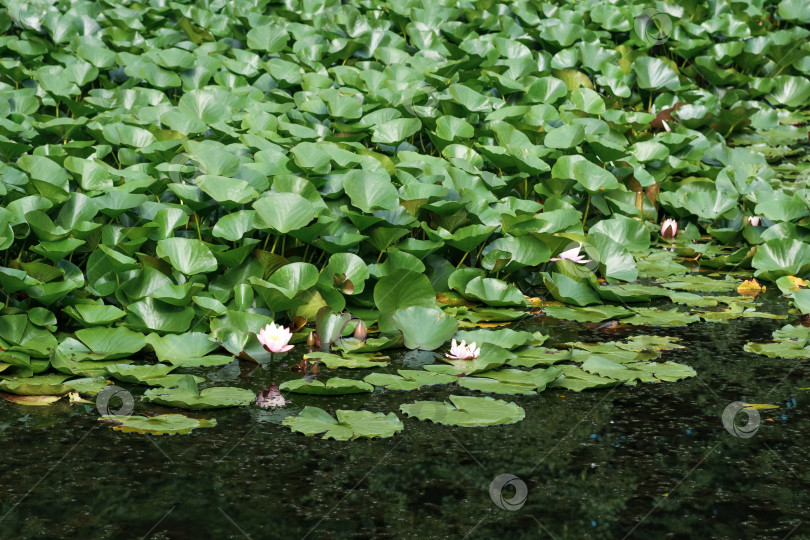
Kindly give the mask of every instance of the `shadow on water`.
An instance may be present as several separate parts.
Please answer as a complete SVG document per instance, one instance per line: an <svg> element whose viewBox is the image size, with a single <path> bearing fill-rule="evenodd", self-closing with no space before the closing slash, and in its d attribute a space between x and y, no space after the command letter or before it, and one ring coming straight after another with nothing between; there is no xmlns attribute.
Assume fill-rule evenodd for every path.
<svg viewBox="0 0 810 540"><path fill-rule="evenodd" d="M810 500L807 445L810 440L810 408L807 403L810 374L806 361L771 359L746 353L741 349L748 340L767 340L772 330L791 320L741 319L725 324L698 323L685 328L632 329L637 332L680 337L687 348L666 352L664 356L694 366L699 377L676 383L649 384L578 393L549 389L537 396L506 398L526 408L526 420L514 425L485 428L450 428L403 417L406 430L391 439L336 442L292 433L279 422L308 403L332 411L339 407L388 412L413 399L444 399L449 389L440 387L409 393L382 391L344 398L297 397L282 411L262 411L256 407L191 413L217 419L218 427L172 437L123 434L100 425L91 405L24 408L3 402L0 406L3 473L0 483L0 538L316 538L339 537L366 538L807 538L810 533ZM726 406L738 400L779 405L780 409L762 410L760 427L752 438L739 438L726 431L720 418ZM269 368L235 363L207 374L212 381L234 383L259 391L270 380ZM516 475L527 487L525 505L512 511L499 507L490 496L490 483L501 474ZM521 329L540 329L553 335L550 341L618 339L625 336L600 334L563 322L520 322ZM431 353L405 353L393 359L392 368L429 362ZM787 306L769 293L761 309L784 314ZM138 401L137 413L177 412ZM507 502L513 497L514 487L505 487L501 494ZM357 371L342 376L362 378L367 372ZM299 377L283 368L283 379Z"/></svg>

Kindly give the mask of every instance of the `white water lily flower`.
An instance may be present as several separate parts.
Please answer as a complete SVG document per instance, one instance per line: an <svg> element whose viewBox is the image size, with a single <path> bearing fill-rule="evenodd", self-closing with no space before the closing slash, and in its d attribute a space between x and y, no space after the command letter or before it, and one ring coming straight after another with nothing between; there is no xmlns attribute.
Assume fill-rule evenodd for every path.
<svg viewBox="0 0 810 540"><path fill-rule="evenodd" d="M265 349L272 353L281 353L291 350L294 346L288 344L292 336L292 332L287 328L272 323L260 329L257 335L259 341Z"/></svg>
<svg viewBox="0 0 810 540"><path fill-rule="evenodd" d="M582 264L589 262L592 262L592 260L584 259L584 255L580 255L582 244L579 244L579 246L563 252L559 254L559 257L551 258L550 261L554 261L569 260L575 263Z"/></svg>
<svg viewBox="0 0 810 540"><path fill-rule="evenodd" d="M446 356L451 359L468 360L477 358L481 352L480 348L476 348L476 344L474 341L468 346L464 340L459 345L454 338L451 342L451 348L449 353L446 353Z"/></svg>
<svg viewBox="0 0 810 540"><path fill-rule="evenodd" d="M752 226L759 226L761 222L761 218L758 216L752 216L748 217L748 223Z"/></svg>

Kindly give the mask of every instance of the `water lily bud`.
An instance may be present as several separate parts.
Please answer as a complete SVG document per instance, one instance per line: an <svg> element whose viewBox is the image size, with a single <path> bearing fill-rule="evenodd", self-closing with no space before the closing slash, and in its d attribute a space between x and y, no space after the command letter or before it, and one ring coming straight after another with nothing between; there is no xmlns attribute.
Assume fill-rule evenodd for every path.
<svg viewBox="0 0 810 540"><path fill-rule="evenodd" d="M661 233L662 237L667 238L674 238L677 233L677 222L673 219L666 219L663 223L661 227Z"/></svg>
<svg viewBox="0 0 810 540"><path fill-rule="evenodd" d="M310 331L310 332L307 338L307 345L310 349L314 349L316 344L316 336L314 331Z"/></svg>
<svg viewBox="0 0 810 540"><path fill-rule="evenodd" d="M758 216L752 216L748 217L748 223L752 226L759 226L761 222L761 218Z"/></svg>
<svg viewBox="0 0 810 540"><path fill-rule="evenodd" d="M365 341L367 334L367 330L366 326L362 320L359 320L354 330L354 337L359 340Z"/></svg>

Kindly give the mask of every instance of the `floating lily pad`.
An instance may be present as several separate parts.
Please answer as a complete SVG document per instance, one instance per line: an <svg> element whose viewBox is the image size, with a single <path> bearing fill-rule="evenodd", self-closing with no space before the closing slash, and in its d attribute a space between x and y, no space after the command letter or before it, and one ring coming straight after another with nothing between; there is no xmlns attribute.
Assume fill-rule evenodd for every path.
<svg viewBox="0 0 810 540"><path fill-rule="evenodd" d="M458 376L427 371L417 370L397 370L398 375L383 373L373 373L365 377L363 381L376 386L382 386L390 390L403 390L407 391L419 389L425 386L429 386L452 383L458 380Z"/></svg>
<svg viewBox="0 0 810 540"><path fill-rule="evenodd" d="M204 366L223 365L229 363L234 358L217 356L213 358L202 359L208 353L218 348L217 342L206 334L199 332L190 332L177 335L170 334L163 336L154 333L147 335L144 341L153 348L159 360L179 366Z"/></svg>
<svg viewBox="0 0 810 540"><path fill-rule="evenodd" d="M483 392L503 394L533 394L545 390L546 385L557 379L562 372L558 368L544 368L527 371L512 369L504 369L479 373L472 377L465 377L458 380L459 385L466 388Z"/></svg>
<svg viewBox="0 0 810 540"><path fill-rule="evenodd" d="M658 280L662 286L671 289L686 291L709 292L722 292L736 290L741 282L737 280L731 279L720 280L700 275L688 275L675 278L663 278Z"/></svg>
<svg viewBox="0 0 810 540"><path fill-rule="evenodd" d="M548 387L563 388L570 390L579 392L588 389L604 388L622 384L622 381L611 378L598 376L587 372L577 366L565 365L557 366L562 371L562 375L548 385Z"/></svg>
<svg viewBox="0 0 810 540"><path fill-rule="evenodd" d="M434 350L439 347L452 337L456 332L458 325L456 320L439 309L413 306L408 308L397 311L392 318L393 325L403 333L405 346L410 349Z"/></svg>
<svg viewBox="0 0 810 540"><path fill-rule="evenodd" d="M630 368L620 363L614 362L606 358L592 354L581 366L582 370L602 377L614 379L628 383L638 380L649 382L650 377L644 372Z"/></svg>
<svg viewBox="0 0 810 540"><path fill-rule="evenodd" d="M682 340L679 338L666 336L644 335L637 335L626 339L624 342L619 342L616 344L618 348L633 351L641 351L646 349L659 350L669 350L686 348L682 345L675 343Z"/></svg>
<svg viewBox="0 0 810 540"><path fill-rule="evenodd" d="M624 307L607 305L601 306L579 307L557 306L552 305L543 308L543 313L549 316L561 319L572 320L580 322L600 322L605 320L621 318L631 316L633 312Z"/></svg>
<svg viewBox="0 0 810 540"><path fill-rule="evenodd" d="M112 429L126 433L132 433L162 435L186 434L197 428L209 428L217 426L216 419L197 419L178 414L163 414L151 417L111 415L102 417L98 420L109 424Z"/></svg>
<svg viewBox="0 0 810 540"><path fill-rule="evenodd" d="M308 360L316 360L330 369L344 368L353 369L367 369L388 365L389 356L376 356L372 354L349 354L342 356L336 354L321 352L308 353L303 357Z"/></svg>
<svg viewBox="0 0 810 540"><path fill-rule="evenodd" d="M0 380L0 389L9 393L19 395L39 396L40 395L61 395L68 392L70 388L62 383L70 376L61 374L47 374L24 378L22 377L7 378Z"/></svg>
<svg viewBox="0 0 810 540"><path fill-rule="evenodd" d="M76 337L91 351L101 358L112 359L121 358L139 352L146 344L145 335L122 327L94 327L76 331Z"/></svg>
<svg viewBox="0 0 810 540"><path fill-rule="evenodd" d="M639 325L644 325L665 327L684 326L700 320L699 316L680 311L676 308L669 310L661 310L654 308L634 308L635 315L622 320L622 324Z"/></svg>
<svg viewBox="0 0 810 540"><path fill-rule="evenodd" d="M302 394L325 395L340 395L373 392L374 388L371 384L361 381L334 377L329 379L325 383L317 380L309 381L302 379L286 381L279 386L279 390Z"/></svg>
<svg viewBox="0 0 810 540"><path fill-rule="evenodd" d="M145 380L164 376L174 369L174 366L161 364L147 365L116 364L106 368L107 373L118 380L124 382L137 384L144 383Z"/></svg>
<svg viewBox="0 0 810 540"><path fill-rule="evenodd" d="M298 416L289 416L283 419L283 425L288 426L292 431L302 433L309 436L323 434L322 439L349 440L364 438L387 438L393 436L404 428L403 424L394 413L376 413L367 411L341 410L336 410L336 419L321 408L306 406Z"/></svg>
<svg viewBox="0 0 810 540"><path fill-rule="evenodd" d="M475 342L478 346L489 343L505 349L513 349L525 345L541 345L547 340L548 336L538 332L517 331L509 328L501 328L503 329L490 330L459 331L454 338L459 342L464 341L468 344Z"/></svg>
<svg viewBox="0 0 810 540"><path fill-rule="evenodd" d="M23 395L3 394L1 397L5 400L19 405L30 406L46 406L62 399L62 396L44 395Z"/></svg>
<svg viewBox="0 0 810 540"><path fill-rule="evenodd" d="M529 347L516 352L514 357L507 361L507 365L518 367L550 366L571 359L571 351L541 347Z"/></svg>
<svg viewBox="0 0 810 540"><path fill-rule="evenodd" d="M764 355L773 358L784 358L788 359L805 358L810 358L810 347L804 347L804 341L799 342L788 340L771 343L766 343L748 342L744 347L744 351Z"/></svg>
<svg viewBox="0 0 810 540"><path fill-rule="evenodd" d="M449 396L450 403L433 401L417 401L413 403L400 405L400 410L407 415L441 424L468 427L479 427L515 423L525 418L525 412L523 408L515 404L489 397L473 397L453 395Z"/></svg>
<svg viewBox="0 0 810 540"><path fill-rule="evenodd" d="M453 359L442 357L441 360L451 365L448 366L425 366L424 369L431 371L469 375L499 367L514 357L514 354L503 348L491 343L484 343L481 347L481 353L477 358L471 359ZM443 369L436 369L438 367Z"/></svg>
<svg viewBox="0 0 810 540"><path fill-rule="evenodd" d="M252 391L246 389L233 387L212 387L199 391L195 380L190 376L186 376L185 380L180 383L178 387L170 388L151 388L144 393L144 397L148 400L163 405L188 409L206 409L221 408L247 405L254 401L256 397Z"/></svg>
<svg viewBox="0 0 810 540"><path fill-rule="evenodd" d="M108 385L113 384L106 377L102 376L100 377L92 377L72 379L64 382L64 385L73 390L81 394L95 396Z"/></svg>
<svg viewBox="0 0 810 540"><path fill-rule="evenodd" d="M626 364L627 367L633 369L650 373L655 378L667 382L675 382L687 378L696 376L697 372L690 366L669 361L660 363L654 362L649 362L630 364Z"/></svg>

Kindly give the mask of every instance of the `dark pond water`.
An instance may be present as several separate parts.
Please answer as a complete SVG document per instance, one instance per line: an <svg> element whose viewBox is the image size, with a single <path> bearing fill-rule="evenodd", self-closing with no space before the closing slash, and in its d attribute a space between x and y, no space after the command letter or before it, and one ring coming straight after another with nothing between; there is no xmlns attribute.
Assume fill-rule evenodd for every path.
<svg viewBox="0 0 810 540"><path fill-rule="evenodd" d="M27 408L0 402L2 469L0 480L0 538L390 538L810 538L810 500L807 447L810 442L810 389L808 361L769 359L742 351L747 340L767 340L772 330L790 321L746 319L725 324L694 324L686 328L643 329L639 332L682 337L687 349L666 352L669 358L692 365L700 376L683 382L642 385L578 393L549 390L537 396L513 398L526 410L526 420L514 425L485 428L452 428L405 418L405 431L391 439L336 442L294 434L280 424L281 417L311 403L332 411L340 407L390 412L406 401L447 397L447 388L407 393L384 391L348 398L296 398L282 413L246 408L207 412L201 416L216 418L219 426L185 435L159 437L120 433L99 425L91 405ZM761 410L761 426L752 438L729 435L720 419L725 408L736 400L780 405L779 410ZM524 507L511 511L498 507L490 496L490 483L501 474L516 475L528 488ZM235 363L208 375L213 379L259 390L270 380L270 369ZM579 324L527 322L520 323L521 329L540 329L553 335L551 341L619 339L629 334L593 334ZM409 353L395 358L392 367L430 362L431 354ZM787 305L769 294L760 310L784 313ZM172 412L139 401L135 412ZM366 372L343 370L341 376L362 377ZM513 488L507 486L501 495L511 499ZM281 379L297 376L284 370Z"/></svg>

